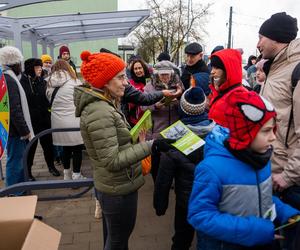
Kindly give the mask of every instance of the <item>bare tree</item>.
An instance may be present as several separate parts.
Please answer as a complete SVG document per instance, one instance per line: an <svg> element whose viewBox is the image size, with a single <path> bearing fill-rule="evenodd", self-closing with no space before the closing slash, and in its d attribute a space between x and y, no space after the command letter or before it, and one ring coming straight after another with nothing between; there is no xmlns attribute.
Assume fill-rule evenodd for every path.
<svg viewBox="0 0 300 250"><path fill-rule="evenodd" d="M189 14L189 23L188 20L188 10L187 1L179 0L166 1L158 0L146 0L149 9L151 9L151 16L138 28L134 34L138 42L138 51L144 56L146 60L155 62L155 55L162 51L167 51L171 54L171 59L177 58L180 50L185 45L187 36L197 41L201 42L201 37L207 34L205 30L205 26L211 5L210 3L205 5L200 4L191 6Z"/></svg>

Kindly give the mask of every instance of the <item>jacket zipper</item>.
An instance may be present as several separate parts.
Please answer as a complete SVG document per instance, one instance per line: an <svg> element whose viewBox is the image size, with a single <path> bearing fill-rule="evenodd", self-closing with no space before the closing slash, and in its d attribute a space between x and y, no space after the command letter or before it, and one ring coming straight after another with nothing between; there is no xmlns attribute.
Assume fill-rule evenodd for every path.
<svg viewBox="0 0 300 250"><path fill-rule="evenodd" d="M259 183L258 171L255 171L256 175L256 180L258 192L259 209L259 217L262 218L262 212L261 197L261 191Z"/></svg>

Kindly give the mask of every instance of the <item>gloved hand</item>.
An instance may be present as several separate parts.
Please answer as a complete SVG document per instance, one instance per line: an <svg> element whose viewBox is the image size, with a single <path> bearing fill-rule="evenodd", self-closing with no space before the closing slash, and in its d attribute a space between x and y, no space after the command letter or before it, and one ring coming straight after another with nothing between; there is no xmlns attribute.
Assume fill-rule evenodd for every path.
<svg viewBox="0 0 300 250"><path fill-rule="evenodd" d="M153 153L162 152L166 152L170 150L170 149L174 147L171 144L177 141L174 139L169 139L161 138L163 139L158 139L154 140L154 141L152 145L152 151Z"/></svg>

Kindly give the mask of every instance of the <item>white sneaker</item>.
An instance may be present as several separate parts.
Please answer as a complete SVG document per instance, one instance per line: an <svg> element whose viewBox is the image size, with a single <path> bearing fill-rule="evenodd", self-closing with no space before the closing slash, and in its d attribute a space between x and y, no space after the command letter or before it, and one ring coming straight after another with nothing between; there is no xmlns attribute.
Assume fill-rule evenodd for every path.
<svg viewBox="0 0 300 250"><path fill-rule="evenodd" d="M71 173L71 169L64 169L64 180L71 180L72 178Z"/></svg>
<svg viewBox="0 0 300 250"><path fill-rule="evenodd" d="M93 216L97 219L100 219L102 214L102 212L100 204L98 200L96 198L96 200L95 215Z"/></svg>
<svg viewBox="0 0 300 250"><path fill-rule="evenodd" d="M72 175L72 179L74 180L85 179L87 178L85 177L79 172L80 173L74 173L73 171Z"/></svg>

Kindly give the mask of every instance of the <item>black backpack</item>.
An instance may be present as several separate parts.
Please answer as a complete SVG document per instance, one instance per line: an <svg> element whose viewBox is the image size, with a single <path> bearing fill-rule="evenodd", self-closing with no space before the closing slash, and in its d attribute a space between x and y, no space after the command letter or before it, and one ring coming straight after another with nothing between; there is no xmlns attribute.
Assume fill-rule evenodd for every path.
<svg viewBox="0 0 300 250"><path fill-rule="evenodd" d="M300 79L300 62L299 62L294 69L292 73L291 80L292 90L291 88L292 101L291 110L289 119L287 132L285 140L285 145L288 149L288 138L292 121L293 119L293 93L296 87L298 82Z"/></svg>

